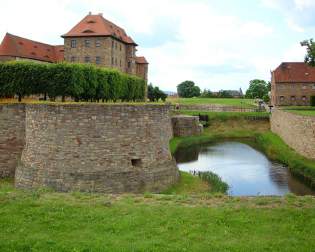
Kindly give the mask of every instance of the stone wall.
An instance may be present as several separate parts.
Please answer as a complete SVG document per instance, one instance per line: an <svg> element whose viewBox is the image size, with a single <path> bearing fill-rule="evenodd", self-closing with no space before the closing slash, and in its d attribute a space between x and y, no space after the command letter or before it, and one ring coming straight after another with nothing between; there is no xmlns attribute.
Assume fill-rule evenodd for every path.
<svg viewBox="0 0 315 252"><path fill-rule="evenodd" d="M172 124L174 137L183 137L200 135L202 132L203 128L199 121L199 117L195 116L177 115L179 116L173 116L172 119Z"/></svg>
<svg viewBox="0 0 315 252"><path fill-rule="evenodd" d="M4 178L9 177L14 178L15 169L20 159L23 147L24 147L25 133L25 109L24 105L20 105L0 105L0 178Z"/></svg>
<svg viewBox="0 0 315 252"><path fill-rule="evenodd" d="M273 132L277 134L292 148L302 155L308 158L315 159L315 117L297 115L295 114L279 110L274 110L271 117L271 128Z"/></svg>
<svg viewBox="0 0 315 252"><path fill-rule="evenodd" d="M178 170L169 150L169 141L172 136L170 113L170 107L154 105L92 105L65 105L61 106L47 105L26 105L26 143L20 163L16 170L15 183L18 188L27 188L50 187L58 191L88 191L108 193L137 192L151 191L159 192L167 188L177 181L179 175Z"/></svg>

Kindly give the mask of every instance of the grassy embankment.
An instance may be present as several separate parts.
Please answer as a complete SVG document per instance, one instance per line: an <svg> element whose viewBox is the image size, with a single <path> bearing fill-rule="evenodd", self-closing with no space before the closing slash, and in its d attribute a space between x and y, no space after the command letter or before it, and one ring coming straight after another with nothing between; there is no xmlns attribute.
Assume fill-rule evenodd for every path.
<svg viewBox="0 0 315 252"><path fill-rule="evenodd" d="M315 107L307 106L291 106L287 107L283 107L282 109L288 112L289 112L300 115L305 116L315 116Z"/></svg>
<svg viewBox="0 0 315 252"><path fill-rule="evenodd" d="M315 186L315 161L305 158L297 153L284 143L284 141L278 136L269 131L269 122L259 121L250 121L246 120L247 115L256 116L266 116L266 113L228 113L224 112L220 113L209 112L207 113L201 112L201 114L208 114L211 123L209 128L205 129L203 135L197 137L175 138L171 141L170 146L173 153L179 148L185 147L196 144L210 143L226 139L230 139L249 140L248 143L253 145L265 153L270 159L278 161L288 166L293 173L305 179L313 186ZM193 115L197 114L200 112L183 111L182 113Z"/></svg>
<svg viewBox="0 0 315 252"><path fill-rule="evenodd" d="M315 247L315 197L298 197L291 195L284 197L235 198L224 196L213 196L206 194L200 196L180 195L110 195L73 193L63 194L42 190L30 192L25 192L14 189L11 183L2 180L0 184L0 251L122 251L262 251L313 251Z"/></svg>
<svg viewBox="0 0 315 252"><path fill-rule="evenodd" d="M113 195L87 194L75 192L71 193L57 193L46 190L40 190L27 192L14 189L11 181L0 180L0 251L147 251L295 251L313 251L315 247L315 197L298 197L291 195L284 197L232 197L208 193L208 185L197 178L184 173L177 191L180 195L151 194L147 193L143 195ZM230 120L223 116L219 115L222 119L214 120L203 136L197 138L175 139L171 143L173 152L176 147L201 142L213 141L223 137L237 138L264 136L270 136L268 122L245 121L240 115L237 120ZM270 152L278 155L278 151ZM273 140L275 135L270 135Z"/></svg>

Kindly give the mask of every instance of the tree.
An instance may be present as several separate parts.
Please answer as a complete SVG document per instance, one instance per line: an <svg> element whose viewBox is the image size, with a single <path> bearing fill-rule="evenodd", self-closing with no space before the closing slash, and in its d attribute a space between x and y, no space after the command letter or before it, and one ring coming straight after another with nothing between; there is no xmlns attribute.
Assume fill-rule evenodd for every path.
<svg viewBox="0 0 315 252"><path fill-rule="evenodd" d="M214 96L214 94L209 90L205 89L201 94L201 98L213 98Z"/></svg>
<svg viewBox="0 0 315 252"><path fill-rule="evenodd" d="M256 79L250 81L250 85L249 88L246 93L246 98L254 99L257 98L262 99L267 95L268 95L269 90L267 82L263 80Z"/></svg>
<svg viewBox="0 0 315 252"><path fill-rule="evenodd" d="M185 98L198 97L201 95L201 91L199 87L194 85L196 84L192 81L186 81L184 82L183 82L177 86L178 95L181 97Z"/></svg>
<svg viewBox="0 0 315 252"><path fill-rule="evenodd" d="M156 102L154 101L158 102L161 98L162 101L165 101L167 97L167 96L164 92L159 89L159 87L153 87L152 83L151 82L148 86L148 98L150 101L151 102Z"/></svg>
<svg viewBox="0 0 315 252"><path fill-rule="evenodd" d="M314 67L315 65L315 41L314 43L313 39L309 39L311 40L306 40L301 42L301 46L308 48L307 49L307 54L305 56L305 63L309 64L309 65Z"/></svg>

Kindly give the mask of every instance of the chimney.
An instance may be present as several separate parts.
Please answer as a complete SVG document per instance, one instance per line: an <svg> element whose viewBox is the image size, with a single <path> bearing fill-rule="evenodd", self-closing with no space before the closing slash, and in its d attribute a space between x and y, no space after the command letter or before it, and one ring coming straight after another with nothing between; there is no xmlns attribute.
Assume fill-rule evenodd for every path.
<svg viewBox="0 0 315 252"><path fill-rule="evenodd" d="M92 15L92 13L93 12L89 11L88 15Z"/></svg>

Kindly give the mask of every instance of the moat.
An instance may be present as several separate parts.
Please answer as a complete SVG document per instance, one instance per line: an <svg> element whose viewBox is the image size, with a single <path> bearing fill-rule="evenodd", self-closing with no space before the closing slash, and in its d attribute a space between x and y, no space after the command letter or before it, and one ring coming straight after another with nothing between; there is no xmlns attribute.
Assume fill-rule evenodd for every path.
<svg viewBox="0 0 315 252"><path fill-rule="evenodd" d="M311 189L305 184L291 174L288 168L279 163L271 161L262 153L248 145L238 142L222 142L214 144L197 146L184 149L179 149L175 155L179 169L186 172L199 171L211 171L219 175L223 181L227 182L230 186L229 195L234 196L245 196L274 195L281 196L289 193L293 193L297 195L315 195L315 191Z"/></svg>

